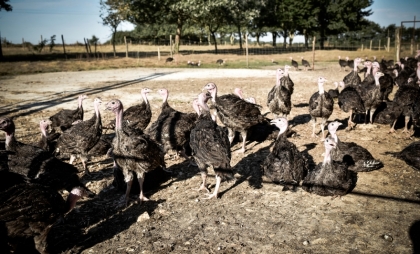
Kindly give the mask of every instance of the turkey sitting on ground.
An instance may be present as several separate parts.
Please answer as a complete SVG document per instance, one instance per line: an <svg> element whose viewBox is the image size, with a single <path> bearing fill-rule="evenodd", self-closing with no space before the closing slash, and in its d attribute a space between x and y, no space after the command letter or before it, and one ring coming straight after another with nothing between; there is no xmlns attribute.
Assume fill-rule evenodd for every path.
<svg viewBox="0 0 420 254"><path fill-rule="evenodd" d="M347 61L343 59L341 59L341 56L338 56L339 61L338 62L340 66L340 71L344 70L345 71L346 71L347 63Z"/></svg>
<svg viewBox="0 0 420 254"><path fill-rule="evenodd" d="M53 130L50 132L48 132L49 127L52 121L48 120L41 120L40 123L41 136L38 142L34 144L36 146L42 149L51 153L53 153L56 147L56 144L57 140L61 134Z"/></svg>
<svg viewBox="0 0 420 254"><path fill-rule="evenodd" d="M291 61L291 66L293 66L296 72L298 69L298 62L292 59L294 58L290 57L289 57Z"/></svg>
<svg viewBox="0 0 420 254"><path fill-rule="evenodd" d="M281 82L280 82L283 77L284 73L282 69L278 69L276 73L276 85L272 88L268 94L267 101L267 105L271 113L272 113L277 116L276 117L280 115L284 117L286 117L290 114L292 104L291 103L291 93L286 87L281 85Z"/></svg>
<svg viewBox="0 0 420 254"><path fill-rule="evenodd" d="M223 59L218 59L216 62L216 64L223 65L225 62L225 60Z"/></svg>
<svg viewBox="0 0 420 254"><path fill-rule="evenodd" d="M353 119L353 112L354 114L361 113L365 113L365 110L364 105L359 93L353 86L349 85L345 85L344 82L339 85L344 87L342 89L338 96L338 104L341 110L345 112L349 112L348 125L347 129L348 131L352 130L355 126L356 124L352 121Z"/></svg>
<svg viewBox="0 0 420 254"><path fill-rule="evenodd" d="M55 114L48 119L53 123L51 123L51 127L55 128L55 127L59 128L63 131L64 131L69 128L72 127L72 123L78 120L83 120L84 113L82 103L83 105L83 100L87 98L87 95L79 95L78 98L78 108L74 110L64 109Z"/></svg>
<svg viewBox="0 0 420 254"><path fill-rule="evenodd" d="M312 137L316 137L315 130L316 126L317 118L321 118L321 123L320 123L322 135L322 140L325 138L324 129L326 122L332 113L333 111L334 101L332 97L327 93L325 93L324 88L324 82L327 81L324 77L318 77L318 87L319 91L315 93L310 97L309 104L309 113L311 117L313 128Z"/></svg>
<svg viewBox="0 0 420 254"><path fill-rule="evenodd" d="M71 165L76 156L80 156L83 166L84 170L87 175L91 175L87 167L86 163L88 159L87 155L90 150L98 143L102 134L102 127L101 116L99 111L99 107L102 102L99 98L95 98L94 103L95 113L92 118L86 121L81 122L75 125L71 128L64 132L62 134L57 141L57 147L56 152L62 154L71 154L70 161Z"/></svg>
<svg viewBox="0 0 420 254"><path fill-rule="evenodd" d="M87 189L81 182L77 174L78 170L74 166L64 162L51 155L49 152L37 147L19 142L15 139L15 123L9 118L2 118L0 121L0 129L6 132L6 142L5 147L7 152L8 168L9 171L25 176L32 182L48 186L56 190L65 190L70 191L76 187L80 187L85 188L91 195L95 195Z"/></svg>
<svg viewBox="0 0 420 254"><path fill-rule="evenodd" d="M325 153L323 162L318 164L314 169L309 171L303 182L302 186L305 191L322 196L342 196L350 192L356 186L357 178L357 173L349 170L347 164L341 162L333 161L331 157L331 151L335 149L337 145L332 137L327 137L324 142L325 148Z"/></svg>
<svg viewBox="0 0 420 254"><path fill-rule="evenodd" d="M209 109L206 103L209 98L206 94L201 93L198 98L198 102L201 109L200 114L196 123L196 126L192 129L190 137L190 145L192 149L194 158L200 170L202 178L202 183L198 191L205 190L209 193L206 182L207 178L207 167L211 167L215 170L216 184L213 194L209 194L208 199L213 198L217 198L220 184L223 179L233 179L233 172L230 164L231 158L230 142L229 141L228 136L223 128L217 125L212 119L210 115Z"/></svg>
<svg viewBox="0 0 420 254"><path fill-rule="evenodd" d="M383 167L383 163L380 161L375 159L372 155L368 150L353 142L343 142L338 139L336 132L339 126L343 124L336 121L329 123L328 128L330 134L336 143L336 149L331 150L331 156L332 160L346 163L349 167L348 169L352 171L359 172L367 172L379 169Z"/></svg>
<svg viewBox="0 0 420 254"><path fill-rule="evenodd" d="M167 59L166 57L165 63L169 62L173 62L174 60L174 58L172 57L168 57Z"/></svg>
<svg viewBox="0 0 420 254"><path fill-rule="evenodd" d="M417 170L420 170L420 141L415 141L410 144L401 151L399 152L388 152L384 153L387 154L399 159L405 161L408 165Z"/></svg>
<svg viewBox="0 0 420 254"><path fill-rule="evenodd" d="M280 184L284 186L283 191L290 189L293 190L296 188L306 175L307 171L305 159L294 144L286 139L286 131L288 128L288 124L287 119L283 118L272 119L271 123L280 129L277 139L271 152L264 161L262 165L263 172L272 182Z"/></svg>
<svg viewBox="0 0 420 254"><path fill-rule="evenodd" d="M48 253L47 238L49 232L53 224L60 218L73 209L77 201L82 197L86 196L86 192L80 188L74 188L69 194L66 202L63 197L56 191L48 187L36 184L20 184L0 193L0 253L33 253L33 246L40 253Z"/></svg>
<svg viewBox="0 0 420 254"><path fill-rule="evenodd" d="M307 69L311 67L308 61L306 60L302 57L301 58L302 66L304 66L304 70L307 71L309 70Z"/></svg>
<svg viewBox="0 0 420 254"><path fill-rule="evenodd" d="M236 96L218 97L217 94L217 86L213 83L207 83L204 88L209 91L212 97L212 101L216 109L218 117L222 122L228 129L229 142L232 143L235 135L235 131L240 132L243 140L242 147L240 152L245 153L245 147L247 136L247 132L250 127L259 123L260 123L264 120L264 116L261 114L259 106L248 102L243 100Z"/></svg>
<svg viewBox="0 0 420 254"><path fill-rule="evenodd" d="M151 109L150 104L147 97L148 93L152 92L152 90L148 88L143 88L141 91L141 95L143 100L141 104L134 105L126 109L123 114L124 120L125 120L123 124L131 128L136 128L143 131L146 129L152 117L152 113ZM104 129L115 129L115 120L112 120L111 123L104 127Z"/></svg>
<svg viewBox="0 0 420 254"><path fill-rule="evenodd" d="M126 184L127 184L126 192L121 201L127 206L129 199L129 195L133 179L133 174L130 172L134 172L137 176L140 188L138 199L141 203L148 200L143 193L143 185L145 173L160 167L165 168L164 155L160 146L154 141L140 131L126 127L123 128L123 105L120 100L114 99L107 103L107 109L112 111L116 116L116 125L115 129L116 135L113 140L112 147L112 151L110 152L117 166L122 170Z"/></svg>

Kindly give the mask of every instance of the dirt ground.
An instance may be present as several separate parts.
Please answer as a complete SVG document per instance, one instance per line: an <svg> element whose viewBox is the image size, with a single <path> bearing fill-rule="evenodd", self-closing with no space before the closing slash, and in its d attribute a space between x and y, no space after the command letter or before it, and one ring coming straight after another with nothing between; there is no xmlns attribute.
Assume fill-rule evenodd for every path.
<svg viewBox="0 0 420 254"><path fill-rule="evenodd" d="M88 165L93 177L81 176L89 188L98 194L95 198L83 200L66 218L65 223L53 226L49 236L49 250L53 253L291 253L412 253L415 247L418 251L420 240L411 239L409 232L419 232L420 222L420 173L399 160L383 154L387 151L399 151L412 142L419 140L419 134L409 140L399 127L395 135L388 134L389 126L359 124L354 131L348 132L341 128L337 133L341 140L355 142L366 148L385 165L382 169L367 173L359 173L356 187L353 192L340 198L323 197L307 193L300 188L295 191L282 191L282 186L270 183L261 173L260 165L269 152L273 141L248 142L246 154L235 153L241 146L236 143L232 148L233 153L231 164L235 172L235 182L222 182L220 199L204 200L204 194L194 190L202 181L197 167L189 167L184 159L166 159L167 167L175 173L158 188L149 191L145 194L151 200L140 205L133 202L126 208L117 208L116 203L123 194L112 186L112 161L105 156L92 158ZM77 94L86 93L90 98L84 101L85 117L89 119L93 112L93 99L99 95L104 103L113 98L118 98L128 107L140 101L140 89L146 86L156 91L163 87L169 90L169 104L179 111L192 112L191 101L206 83L212 81L218 85L220 95L232 92L235 87L241 87L246 97L253 96L263 108L262 113L268 112L266 98L275 81L275 67L264 70L203 69L130 69L98 71L55 73L0 78L0 115L14 116L18 140L28 143L39 138L38 122L64 108L77 108ZM317 89L317 78L324 75L329 81L325 86L326 90L333 88L333 82L341 80L349 72L340 72L338 64L317 64L315 71L291 71L290 76L296 85L292 100L293 106L289 120L297 134L289 139L317 165L323 160L324 147L319 138L311 138L312 129L307 105L310 97ZM154 121L160 112L161 99L157 93L151 93L150 98ZM329 120L345 120L348 116L335 104L333 113ZM103 107L101 112L104 123L115 117ZM214 172L210 169L210 189L214 188Z"/></svg>

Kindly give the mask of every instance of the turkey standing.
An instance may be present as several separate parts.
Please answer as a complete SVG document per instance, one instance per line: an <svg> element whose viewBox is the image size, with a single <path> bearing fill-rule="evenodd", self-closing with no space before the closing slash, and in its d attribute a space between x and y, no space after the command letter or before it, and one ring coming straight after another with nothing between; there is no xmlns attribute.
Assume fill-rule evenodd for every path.
<svg viewBox="0 0 420 254"><path fill-rule="evenodd" d="M291 110L291 92L285 87L281 85L280 81L282 78L284 74L282 69L278 69L276 73L276 84L271 90L268 94L267 101L267 105L271 113L275 114L277 116L281 114L282 116L287 117Z"/></svg>
<svg viewBox="0 0 420 254"><path fill-rule="evenodd" d="M399 152L388 152L384 153L387 154L397 158L406 162L408 165L417 170L420 170L420 141L415 141L410 144L401 151Z"/></svg>
<svg viewBox="0 0 420 254"><path fill-rule="evenodd" d="M59 137L61 134L54 131L56 130L54 130L49 133L48 132L49 127L52 121L48 120L41 120L40 123L41 137L39 141L35 144L34 145L42 149L51 153L53 153L56 147L56 142Z"/></svg>
<svg viewBox="0 0 420 254"><path fill-rule="evenodd" d="M205 190L209 193L210 192L207 188L206 184L207 176L207 167L211 167L215 170L216 184L213 194L209 194L208 199L213 198L217 198L220 185L222 179L233 179L233 172L230 165L231 157L230 143L227 135L224 129L216 124L211 118L208 106L207 106L206 102L208 98L206 94L202 93L198 96L198 101L201 111L195 126L190 135L190 145L192 149L194 158L200 170L202 178L202 183L198 191Z"/></svg>
<svg viewBox="0 0 420 254"><path fill-rule="evenodd" d="M347 65L350 69L353 69L354 67L354 60L350 60L349 57L346 57Z"/></svg>
<svg viewBox="0 0 420 254"><path fill-rule="evenodd" d="M296 72L298 69L298 62L292 59L294 58L290 57L289 57L291 60L291 66L293 66Z"/></svg>
<svg viewBox="0 0 420 254"><path fill-rule="evenodd" d="M218 59L216 62L216 64L223 65L225 62L225 60L223 59Z"/></svg>
<svg viewBox="0 0 420 254"><path fill-rule="evenodd" d="M306 163L302 155L294 144L286 139L286 131L288 128L288 124L287 119L283 118L272 119L271 123L278 127L280 130L271 153L267 156L262 165L263 172L272 182L280 184L284 186L283 191L290 189L294 190L304 178L307 172Z"/></svg>
<svg viewBox="0 0 420 254"><path fill-rule="evenodd" d="M359 86L361 82L361 78L359 77L358 72L357 66L361 63L362 59L360 58L356 58L354 61L354 66L353 71L352 71L344 77L343 81L346 86L351 86L354 88L358 87Z"/></svg>
<svg viewBox="0 0 420 254"><path fill-rule="evenodd" d="M311 67L308 61L306 60L302 57L301 56L301 60L303 67L304 65L304 70L306 71L309 70L307 69Z"/></svg>
<svg viewBox="0 0 420 254"><path fill-rule="evenodd" d="M353 117L353 113L357 114L358 113L365 113L365 110L363 102L358 92L355 88L350 85L345 85L344 82L339 84L341 85L339 86L343 86L343 88L339 94L338 97L338 104L341 110L345 112L349 112L348 125L347 131L348 130L349 131L354 128L356 124L352 121Z"/></svg>
<svg viewBox="0 0 420 254"><path fill-rule="evenodd" d="M339 60L338 62L340 66L340 70L341 72L344 68L344 71L346 71L347 63L347 61L343 59L341 59L341 56L338 56Z"/></svg>
<svg viewBox="0 0 420 254"><path fill-rule="evenodd" d="M6 132L6 149L8 152L8 171L22 175L29 178L31 182L45 185L57 190L64 190L70 191L75 187L80 187L85 188L91 195L95 195L91 192L81 183L77 174L78 172L77 168L56 158L46 151L37 147L19 142L15 138L15 126L13 121L9 118L2 118L0 121L0 129Z"/></svg>
<svg viewBox="0 0 420 254"><path fill-rule="evenodd" d="M391 75L388 74L384 72L381 73L385 74L379 78L380 88L380 100L385 101L390 101L388 97L390 97L389 96L393 90L394 85L394 81ZM373 76L376 72L380 71L380 68L378 63L373 63L372 66L372 70Z"/></svg>
<svg viewBox="0 0 420 254"><path fill-rule="evenodd" d="M341 196L347 194L356 186L357 178L357 173L349 170L347 164L340 162L333 161L331 157L331 150L336 149L337 144L332 137L327 137L324 142L325 148L325 153L323 162L318 164L314 169L309 171L303 182L302 186L305 191L322 196Z"/></svg>
<svg viewBox="0 0 420 254"><path fill-rule="evenodd" d="M70 161L71 165L76 156L80 156L83 166L84 170L87 175L91 175L87 167L86 162L88 159L87 155L89 151L97 144L101 137L102 133L102 127L101 116L99 110L99 106L102 102L99 98L95 98L94 103L95 113L91 119L81 122L75 125L71 128L64 132L62 134L57 141L57 153L67 154L71 154Z"/></svg>
<svg viewBox="0 0 420 254"><path fill-rule="evenodd" d="M83 100L87 98L87 95L79 95L78 98L78 108L74 110L64 109L55 114L48 119L53 123L51 123L51 127L58 127L63 131L73 126L71 124L77 120L83 120L83 117L84 113L82 103L83 105Z"/></svg>
<svg viewBox="0 0 420 254"><path fill-rule="evenodd" d="M346 163L349 167L348 169L352 171L359 172L367 172L379 169L383 167L383 163L380 161L375 159L372 155L368 150L353 142L342 142L337 138L336 132L339 126L343 124L336 121L329 123L328 128L330 134L336 143L336 149L331 150L331 158L332 160Z"/></svg>
<svg viewBox="0 0 420 254"><path fill-rule="evenodd" d="M217 116L228 129L229 142L232 143L235 135L235 131L240 132L243 140L242 148L239 152L245 153L245 145L247 137L247 132L250 127L257 124L262 122L264 120L264 116L261 114L259 106L241 99L235 95L229 96L217 96L217 86L213 83L207 83L204 88L209 91L212 97L212 101L217 111Z"/></svg>
<svg viewBox="0 0 420 254"><path fill-rule="evenodd" d="M403 132L403 133L407 133L411 136L410 132L408 129L408 124L411 117L413 113L414 107L415 102L419 100L420 96L420 89L415 87L409 86L401 86L397 91L394 96L394 97L393 101L394 105L397 109L402 108L402 115L404 115L405 119L405 126ZM395 119L389 132L390 133L394 133L396 129L394 129L397 119Z"/></svg>
<svg viewBox="0 0 420 254"><path fill-rule="evenodd" d="M20 184L0 193L0 231L6 235L0 235L0 253L32 253L33 250L29 249L35 245L36 250L40 253L48 253L47 248L47 236L53 224L60 218L73 209L77 201L86 195L85 190L80 188L74 188L69 194L66 202L63 198L57 191L42 185L34 184Z"/></svg>
<svg viewBox="0 0 420 254"><path fill-rule="evenodd" d="M321 118L321 125L320 123L322 134L322 139L325 139L324 130L325 124L327 120L333 112L334 100L329 94L324 92L324 82L327 81L324 77L318 77L318 85L319 91L315 93L310 97L309 104L309 114L311 115L311 119L313 123L313 128L312 137L316 137L315 131L316 123L317 118Z"/></svg>
<svg viewBox="0 0 420 254"><path fill-rule="evenodd" d="M380 85L379 81L380 77L384 76L384 74L380 72L376 72L374 76L375 83L371 84L368 84L360 87L360 96L364 104L365 112L365 124L368 117L368 113L370 110L370 114L369 123L373 124L373 115L378 107L379 107L382 101L380 90Z"/></svg>
<svg viewBox="0 0 420 254"><path fill-rule="evenodd" d="M125 181L127 185L126 192L122 200L125 205L127 205L133 178L132 172L136 173L140 188L140 191L138 199L140 202L149 200L143 195L143 185L145 173L160 167L165 168L164 155L160 146L146 135L137 130L128 128L123 128L123 106L121 100L114 99L107 103L107 109L116 114L116 125L115 129L116 135L113 140L111 154L117 166L122 169Z"/></svg>
<svg viewBox="0 0 420 254"><path fill-rule="evenodd" d="M152 90L148 88L143 88L141 91L141 95L143 99L142 103L137 105L132 106L128 108L124 111L123 115L125 122L122 124L126 125L131 128L136 128L140 130L144 131L150 122L152 115L150 104L147 97L148 93L152 92ZM103 129L115 129L115 119L106 127Z"/></svg>

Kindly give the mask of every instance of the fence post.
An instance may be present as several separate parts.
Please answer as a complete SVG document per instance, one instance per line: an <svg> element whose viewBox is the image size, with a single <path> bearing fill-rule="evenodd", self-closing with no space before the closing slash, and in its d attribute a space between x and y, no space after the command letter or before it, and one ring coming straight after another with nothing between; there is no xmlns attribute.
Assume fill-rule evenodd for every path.
<svg viewBox="0 0 420 254"><path fill-rule="evenodd" d="M173 57L172 52L172 35L170 35L170 53L171 57Z"/></svg>
<svg viewBox="0 0 420 254"><path fill-rule="evenodd" d="M312 70L314 70L314 66L315 54L315 46L316 38L314 35L313 40L312 51L313 51L312 66Z"/></svg>
<svg viewBox="0 0 420 254"><path fill-rule="evenodd" d="M381 48L381 40L379 40L379 45L378 49L380 52Z"/></svg>
<svg viewBox="0 0 420 254"><path fill-rule="evenodd" d="M249 68L249 63L248 48L248 35L246 32L245 37L246 42L245 40L246 52L246 56L247 68Z"/></svg>
<svg viewBox="0 0 420 254"><path fill-rule="evenodd" d="M24 44L25 44L24 38L22 38L22 48L24 48Z"/></svg>
<svg viewBox="0 0 420 254"><path fill-rule="evenodd" d="M161 58L160 52L160 48L158 46L158 58L159 62Z"/></svg>
<svg viewBox="0 0 420 254"><path fill-rule="evenodd" d="M387 42L387 52L389 52L390 48L390 37L388 37Z"/></svg>
<svg viewBox="0 0 420 254"><path fill-rule="evenodd" d="M365 50L364 49L364 44L362 44L361 47L361 51Z"/></svg>
<svg viewBox="0 0 420 254"><path fill-rule="evenodd" d="M372 49L372 40L370 40L370 52Z"/></svg>
<svg viewBox="0 0 420 254"><path fill-rule="evenodd" d="M124 41L126 48L126 58L128 58L128 45L126 40L126 36L124 36Z"/></svg>
<svg viewBox="0 0 420 254"><path fill-rule="evenodd" d="M67 60L67 57L66 52L64 39L63 35L61 35L63 48L64 55Z"/></svg>
<svg viewBox="0 0 420 254"><path fill-rule="evenodd" d="M400 28L398 28L397 27L395 36L396 52L396 61L399 61L400 57L400 49L401 51L400 46Z"/></svg>

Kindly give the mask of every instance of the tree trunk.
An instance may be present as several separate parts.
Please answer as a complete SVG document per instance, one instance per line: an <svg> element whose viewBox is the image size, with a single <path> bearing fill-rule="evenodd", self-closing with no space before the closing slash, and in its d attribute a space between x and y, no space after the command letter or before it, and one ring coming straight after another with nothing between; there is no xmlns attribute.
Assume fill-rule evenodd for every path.
<svg viewBox="0 0 420 254"><path fill-rule="evenodd" d="M0 61L4 60L3 59L2 47L1 38L1 32L0 35Z"/></svg>
<svg viewBox="0 0 420 254"><path fill-rule="evenodd" d="M272 32L272 46L275 47L276 46L276 42L277 34L276 32Z"/></svg>
<svg viewBox="0 0 420 254"><path fill-rule="evenodd" d="M174 53L177 54L179 53L180 42L182 27L182 22L179 18L178 20L176 32L175 38Z"/></svg>
<svg viewBox="0 0 420 254"><path fill-rule="evenodd" d="M308 35L306 29L304 31L304 42L305 48L306 48L310 47L308 45Z"/></svg>
<svg viewBox="0 0 420 254"><path fill-rule="evenodd" d="M257 46L260 46L260 38L261 34L257 32L256 35L256 40Z"/></svg>
<svg viewBox="0 0 420 254"><path fill-rule="evenodd" d="M216 39L215 32L211 32L211 35L214 41L215 50L215 54L218 54L217 43Z"/></svg>
<svg viewBox="0 0 420 254"><path fill-rule="evenodd" d="M283 43L283 48L286 48L287 42L287 30L285 30L283 34L283 40L284 38Z"/></svg>
<svg viewBox="0 0 420 254"><path fill-rule="evenodd" d="M324 49L324 45L325 29L322 27L321 27L320 32L320 38L319 43L320 41L320 47L322 51Z"/></svg>
<svg viewBox="0 0 420 254"><path fill-rule="evenodd" d="M242 43L242 38L240 26L239 25L237 26L239 38L240 48L240 50L243 50Z"/></svg>
<svg viewBox="0 0 420 254"><path fill-rule="evenodd" d="M115 36L117 31L116 28L113 30L112 37L112 42L114 57L116 57L115 41Z"/></svg>

